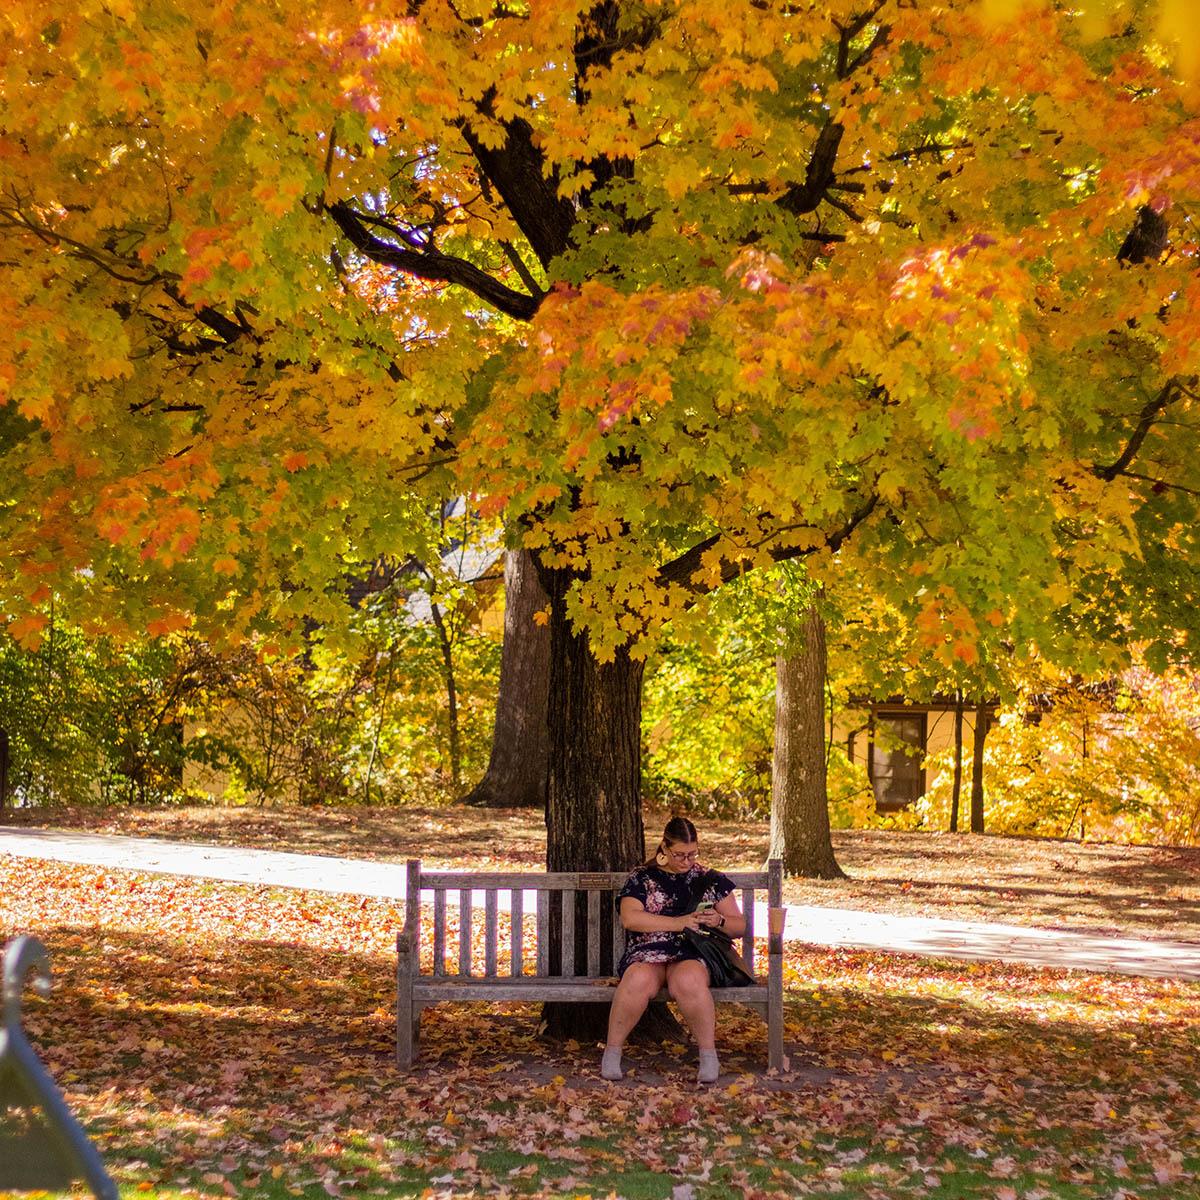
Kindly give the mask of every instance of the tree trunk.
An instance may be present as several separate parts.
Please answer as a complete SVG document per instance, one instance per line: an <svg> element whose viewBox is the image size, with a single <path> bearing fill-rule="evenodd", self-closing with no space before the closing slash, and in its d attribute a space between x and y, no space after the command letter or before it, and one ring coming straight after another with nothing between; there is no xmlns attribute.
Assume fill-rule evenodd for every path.
<svg viewBox="0 0 1200 1200"><path fill-rule="evenodd" d="M549 763L546 792L547 868L551 871L629 871L643 859L645 852L640 796L640 722L643 664L619 649L611 663L598 663L586 637L573 632L566 616L566 594L575 577L566 570L542 570L551 605L548 706ZM543 1011L549 1037L598 1041L606 1035L607 1009L596 1005L546 1004ZM602 914L601 970L611 970L611 934L615 911L606 908ZM580 973L586 973L586 911L576 913L576 962Z"/></svg>
<svg viewBox="0 0 1200 1200"><path fill-rule="evenodd" d="M0 727L0 811L8 810L9 804L9 784L10 746L9 735L6 729Z"/></svg>
<svg viewBox="0 0 1200 1200"><path fill-rule="evenodd" d="M776 707L772 783L770 857L782 859L786 874L828 879L845 877L834 855L830 829L826 783L826 750L823 707L827 666L824 622L815 605L808 606L803 625L804 646L779 653L776 662Z"/></svg>
<svg viewBox="0 0 1200 1200"><path fill-rule="evenodd" d="M431 601L430 610L437 634L443 662L443 675L446 688L448 707L449 750L451 781L455 793L461 785L461 759L460 730L458 716L457 689L453 655L453 646L439 606Z"/></svg>
<svg viewBox="0 0 1200 1200"><path fill-rule="evenodd" d="M970 826L973 833L984 833L984 805L983 772L984 746L988 721L988 710L981 704L976 708L973 746Z"/></svg>
<svg viewBox="0 0 1200 1200"><path fill-rule="evenodd" d="M505 619L494 733L487 772L465 799L465 803L490 807L529 807L544 806L549 748L546 714L550 656L550 629L535 622L534 615L549 603L529 551L507 551L505 558Z"/></svg>
<svg viewBox="0 0 1200 1200"><path fill-rule="evenodd" d="M952 798L949 828L952 833L958 831L962 776L963 726L963 698L961 688L955 694L954 725L954 768Z"/></svg>

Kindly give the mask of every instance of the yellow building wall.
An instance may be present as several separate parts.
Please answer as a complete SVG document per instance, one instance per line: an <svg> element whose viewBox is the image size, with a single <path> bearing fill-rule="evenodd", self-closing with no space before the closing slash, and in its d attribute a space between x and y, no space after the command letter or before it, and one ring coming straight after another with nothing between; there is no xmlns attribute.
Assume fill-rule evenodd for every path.
<svg viewBox="0 0 1200 1200"><path fill-rule="evenodd" d="M871 743L868 723L869 715L866 710L846 710L834 717L834 742L844 750L852 744L851 762L865 771L868 767ZM934 711L925 711L926 727L925 758L944 752L952 755L954 741L954 728L955 720L953 711ZM962 737L964 760L969 762L976 717L974 709L964 709ZM912 708L881 706L878 712L882 714L919 715L921 710Z"/></svg>

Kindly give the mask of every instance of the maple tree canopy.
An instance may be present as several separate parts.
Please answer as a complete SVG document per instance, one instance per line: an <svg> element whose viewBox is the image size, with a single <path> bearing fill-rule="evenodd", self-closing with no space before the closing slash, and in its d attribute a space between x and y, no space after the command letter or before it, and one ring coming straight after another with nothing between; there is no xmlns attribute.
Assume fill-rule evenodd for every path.
<svg viewBox="0 0 1200 1200"><path fill-rule="evenodd" d="M570 613L602 660L626 642L638 648L703 592L753 566L804 555L813 571L856 570L867 589L902 597L930 650L949 665L973 663L981 631L1000 626L1014 643L1053 640L1057 613L1091 591L1093 625L1139 635L1185 628L1194 609L1197 467L1194 422L1200 294L1192 216L1200 191L1196 45L1189 4L750 0L623 3L321 0L13 0L0 17L0 360L1 608L15 637L35 645L52 591L109 626L241 632L256 618L318 610L331 572L420 543L427 497L464 491L549 567L571 572Z"/></svg>

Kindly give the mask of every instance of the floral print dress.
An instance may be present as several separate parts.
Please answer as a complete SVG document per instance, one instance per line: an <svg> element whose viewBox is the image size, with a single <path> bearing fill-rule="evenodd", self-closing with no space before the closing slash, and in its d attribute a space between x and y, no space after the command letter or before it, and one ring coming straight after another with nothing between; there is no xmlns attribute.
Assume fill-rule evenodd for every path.
<svg viewBox="0 0 1200 1200"><path fill-rule="evenodd" d="M636 868L625 882L615 898L618 911L623 898L630 897L640 900L647 912L657 915L678 916L688 911L693 886L699 877L706 874L711 877L700 899L716 904L734 891L734 884L724 875L696 863L686 872L670 872L654 864ZM633 962L664 963L701 958L681 932L652 931L640 932L626 930L625 949L617 971L621 976Z"/></svg>

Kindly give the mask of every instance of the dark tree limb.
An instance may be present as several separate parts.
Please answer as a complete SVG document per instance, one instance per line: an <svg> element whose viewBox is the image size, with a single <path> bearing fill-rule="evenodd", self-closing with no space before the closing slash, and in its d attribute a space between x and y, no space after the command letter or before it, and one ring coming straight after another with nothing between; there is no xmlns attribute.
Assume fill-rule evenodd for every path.
<svg viewBox="0 0 1200 1200"><path fill-rule="evenodd" d="M1165 217L1148 205L1142 205L1137 212L1134 224L1118 251L1117 261L1135 264L1157 260L1167 248L1168 224Z"/></svg>
<svg viewBox="0 0 1200 1200"><path fill-rule="evenodd" d="M462 286L499 311L520 320L531 320L538 310L541 300L508 287L468 261L444 254L431 247L419 250L394 245L375 236L363 223L363 216L343 201L338 201L326 210L356 250L370 260L419 278Z"/></svg>
<svg viewBox="0 0 1200 1200"><path fill-rule="evenodd" d="M1145 404L1139 415L1137 423L1123 451L1114 462L1106 466L1093 465L1092 473L1102 480L1110 482L1123 473L1134 459L1158 417L1176 397L1179 387L1178 380L1170 379L1156 396Z"/></svg>
<svg viewBox="0 0 1200 1200"><path fill-rule="evenodd" d="M520 117L502 123L506 139L500 147L486 146L467 120L460 125L460 131L486 178L504 202L513 219L528 241L544 269L566 250L576 218L574 207L568 199L558 196L558 171L544 172L544 158L533 142L533 127ZM480 116L490 122L495 120L488 111L491 101L490 94L481 101Z"/></svg>
<svg viewBox="0 0 1200 1200"><path fill-rule="evenodd" d="M888 0L879 0L869 10L856 16L844 26L835 21L834 25L840 31L836 70L838 79L846 79L862 66L887 39L890 33L890 28L882 25L868 46L851 60L850 47L852 42L874 19L884 7Z"/></svg>
<svg viewBox="0 0 1200 1200"><path fill-rule="evenodd" d="M703 567L703 556L721 540L721 535L715 535L697 544L670 562L663 565L658 572L658 582L664 586L682 586L693 594L694 600L737 577L743 570L742 561L722 558L719 579L711 583L693 578ZM774 563L807 556L822 547L836 553L860 524L868 518L878 504L878 496L872 494L853 512L840 527L824 535L818 546L777 547L769 552ZM783 531L776 531L774 536Z"/></svg>
<svg viewBox="0 0 1200 1200"><path fill-rule="evenodd" d="M815 211L835 178L836 160L844 128L840 123L831 121L824 126L819 133L810 156L804 183L791 185L777 201L779 207L792 214L799 215Z"/></svg>

